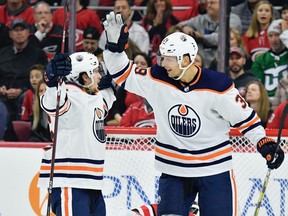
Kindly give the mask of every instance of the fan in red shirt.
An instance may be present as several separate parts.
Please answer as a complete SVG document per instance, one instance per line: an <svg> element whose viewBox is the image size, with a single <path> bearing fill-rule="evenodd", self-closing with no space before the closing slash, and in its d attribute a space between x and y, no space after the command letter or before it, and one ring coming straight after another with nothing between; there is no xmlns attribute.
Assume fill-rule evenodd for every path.
<svg viewBox="0 0 288 216"><path fill-rule="evenodd" d="M99 17L95 11L86 7L86 5L81 5L80 1L78 0L76 2L76 51L80 51L83 50L83 31L89 27L96 27L100 34L101 34L103 30L102 24L99 18ZM64 8L60 8L56 10L55 11L53 15L53 23L57 24L58 25L63 26L64 20ZM69 20L70 14L68 11L67 16L67 21Z"/></svg>
<svg viewBox="0 0 288 216"><path fill-rule="evenodd" d="M267 124L266 128L271 129L279 129L282 115L284 109L286 105L287 103L288 105L288 101L286 101L277 106L274 111L269 118ZM284 125L283 129L288 129L288 121L286 116L284 123Z"/></svg>
<svg viewBox="0 0 288 216"><path fill-rule="evenodd" d="M25 95L22 104L21 120L27 121L31 121L33 118L33 108L34 98L34 94L38 86L38 85L42 79L45 68L43 65L39 64L35 64L29 69L30 83L32 88L27 90L25 93Z"/></svg>
<svg viewBox="0 0 288 216"><path fill-rule="evenodd" d="M143 100L135 102L136 103L131 104L127 110L123 113L120 125L121 126L130 127L128 126L137 127L156 127L154 113L152 108L148 102L146 101L148 100L143 99Z"/></svg>
<svg viewBox="0 0 288 216"><path fill-rule="evenodd" d="M5 25L9 28L10 28L12 21L17 18L23 19L29 25L34 24L34 11L32 7L25 1L21 0L7 0L7 3L4 5L0 6L0 23L6 24Z"/></svg>

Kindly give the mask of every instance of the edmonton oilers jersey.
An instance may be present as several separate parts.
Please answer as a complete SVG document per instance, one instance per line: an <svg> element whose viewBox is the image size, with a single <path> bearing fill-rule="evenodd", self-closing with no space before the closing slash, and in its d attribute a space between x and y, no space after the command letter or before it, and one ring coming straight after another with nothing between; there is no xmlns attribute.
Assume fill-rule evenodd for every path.
<svg viewBox="0 0 288 216"><path fill-rule="evenodd" d="M156 143L155 148L155 167L158 171L172 175L188 177L196 177L212 175L224 172L232 169L232 150L229 138L230 127L236 128L248 138L255 145L261 138L265 137L265 130L261 125L260 120L256 113L252 110L241 96L231 80L226 74L199 67L196 75L190 83L183 83L168 77L166 69L155 64L152 68L144 69L139 69L129 61L124 53L112 53L104 50L104 58L106 62L114 62L114 64L107 64L107 67L116 83L129 91L146 98L149 103L153 108L157 127Z"/></svg>
<svg viewBox="0 0 288 216"><path fill-rule="evenodd" d="M59 112L59 116L55 162L53 183L53 187L70 187L96 189L102 189L103 171L106 140L104 130L104 119L115 98L112 89L106 89L92 95L88 93L74 83L62 83L61 88L61 96ZM51 133L54 134L53 130L54 128L57 89L55 87L51 88L47 88L46 93L41 98L41 106L46 111L49 116ZM41 165L38 186L48 188L48 182L50 174L50 169L52 152L52 148L48 146L45 150Z"/></svg>

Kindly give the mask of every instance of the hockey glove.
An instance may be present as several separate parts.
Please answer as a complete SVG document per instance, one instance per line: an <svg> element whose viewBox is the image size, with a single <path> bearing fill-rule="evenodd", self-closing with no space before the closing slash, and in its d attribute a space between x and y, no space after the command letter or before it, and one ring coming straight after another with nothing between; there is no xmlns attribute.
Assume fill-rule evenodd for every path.
<svg viewBox="0 0 288 216"><path fill-rule="evenodd" d="M277 169L282 163L284 159L284 153L282 149L280 148L278 148L277 152L277 156L275 160L274 162L274 160L275 152L276 154L277 145L275 141L273 139L265 137L259 141L257 145L257 149L264 158L266 159L268 168L271 169Z"/></svg>
<svg viewBox="0 0 288 216"><path fill-rule="evenodd" d="M110 74L108 72L106 75L102 76L102 77L98 85L98 89L101 90L109 88L113 88L112 89L114 88L112 84L112 78Z"/></svg>
<svg viewBox="0 0 288 216"><path fill-rule="evenodd" d="M47 64L45 73L44 74L44 80L48 87L53 87L57 86L58 82L58 79L68 75L72 69L71 60L68 54L66 53L62 53L58 54Z"/></svg>
<svg viewBox="0 0 288 216"><path fill-rule="evenodd" d="M110 12L110 13L106 15L106 19L103 23L107 39L106 46L105 48L112 52L116 52L120 53L124 51L128 46L128 39L129 35L128 28L126 24L123 24L123 20L121 14L119 13L115 14L114 12Z"/></svg>

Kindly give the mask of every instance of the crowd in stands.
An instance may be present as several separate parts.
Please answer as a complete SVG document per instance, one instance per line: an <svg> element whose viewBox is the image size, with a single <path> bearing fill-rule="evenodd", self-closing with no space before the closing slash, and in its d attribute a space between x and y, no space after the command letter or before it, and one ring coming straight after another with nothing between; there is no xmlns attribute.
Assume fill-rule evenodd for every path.
<svg viewBox="0 0 288 216"><path fill-rule="evenodd" d="M48 61L61 52L63 28L64 22L68 27L70 14L68 10L66 20L64 20L64 8L65 0L0 0L0 7L0 140L11 141L18 141L12 122L21 121L30 122L31 132L30 141L51 141L48 125L48 116L41 110L39 96L44 93L46 87L41 76ZM105 14L105 10L97 10L89 6L112 6L115 13L120 13L129 29L129 47L125 50L130 59L134 59L140 70L146 69L157 61L158 47L163 38L172 33L178 31L186 33L194 37L199 47L199 52L194 63L217 71L219 38L220 0L104 0L76 0L76 33L75 37L76 51L85 51L93 53L102 61L102 53L105 48L106 38L101 21ZM230 48L228 70L224 72L230 76L241 95L258 114L266 128L279 128L279 117L288 98L288 5L286 1L251 0L230 0L231 9L229 24L230 34L228 39ZM146 100L121 88L115 87L116 99L105 125L147 127L155 127L153 110ZM146 8L144 13L134 10L134 6L141 6ZM66 33L65 52L68 51L68 32ZM187 7L188 9L175 10L176 7ZM288 128L288 120L284 126Z"/></svg>

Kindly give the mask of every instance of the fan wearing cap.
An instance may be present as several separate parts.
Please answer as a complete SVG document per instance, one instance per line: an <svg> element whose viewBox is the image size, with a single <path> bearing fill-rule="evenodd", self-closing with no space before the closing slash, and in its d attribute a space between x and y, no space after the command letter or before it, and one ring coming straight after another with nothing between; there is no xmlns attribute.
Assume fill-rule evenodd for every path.
<svg viewBox="0 0 288 216"><path fill-rule="evenodd" d="M83 33L83 51L87 52L92 53L99 58L100 56L100 59L103 51L99 48L99 42L100 34L97 28L93 27L89 27L85 29Z"/></svg>
<svg viewBox="0 0 288 216"><path fill-rule="evenodd" d="M92 9L87 7L89 1L75 0L76 4L76 35L75 39L76 47L76 51L79 51L83 49L83 30L89 27L93 27L97 28L100 33L104 30L103 29L102 24L97 13ZM58 25L63 26L64 20L64 7L63 7L56 9L53 14L53 22ZM67 21L69 21L70 13L68 9L67 14ZM66 25L69 26L69 24Z"/></svg>
<svg viewBox="0 0 288 216"><path fill-rule="evenodd" d="M279 19L272 22L268 28L267 33L268 38L271 49L259 56L253 64L251 69L254 74L259 78L264 85L267 91L270 100L273 100L276 92L277 86L279 82L282 78L287 76L288 58L288 51L284 44L280 38L282 32L280 23L283 21ZM273 77L273 79L270 78Z"/></svg>
<svg viewBox="0 0 288 216"><path fill-rule="evenodd" d="M232 47L230 48L229 59L229 74L233 81L235 85L235 88L237 88L239 92L243 97L245 93L245 87L249 82L254 80L258 80L258 79L254 74L249 71L244 71L244 66L246 62L246 58L243 50L239 47Z"/></svg>
<svg viewBox="0 0 288 216"><path fill-rule="evenodd" d="M21 106L21 101L17 101L19 100L21 94L25 92L26 89L30 88L29 72L29 68L33 65L38 64L47 65L47 59L44 51L37 47L29 43L28 36L29 38L29 31L27 23L22 19L15 19L10 26L10 30L9 34L13 42L13 44L0 49L0 100L3 100L9 111L10 116L10 120L6 134L9 135L9 138L4 138L10 140L15 140L15 137L13 136L13 132L9 131L11 121L15 120L20 110L18 110Z"/></svg>

